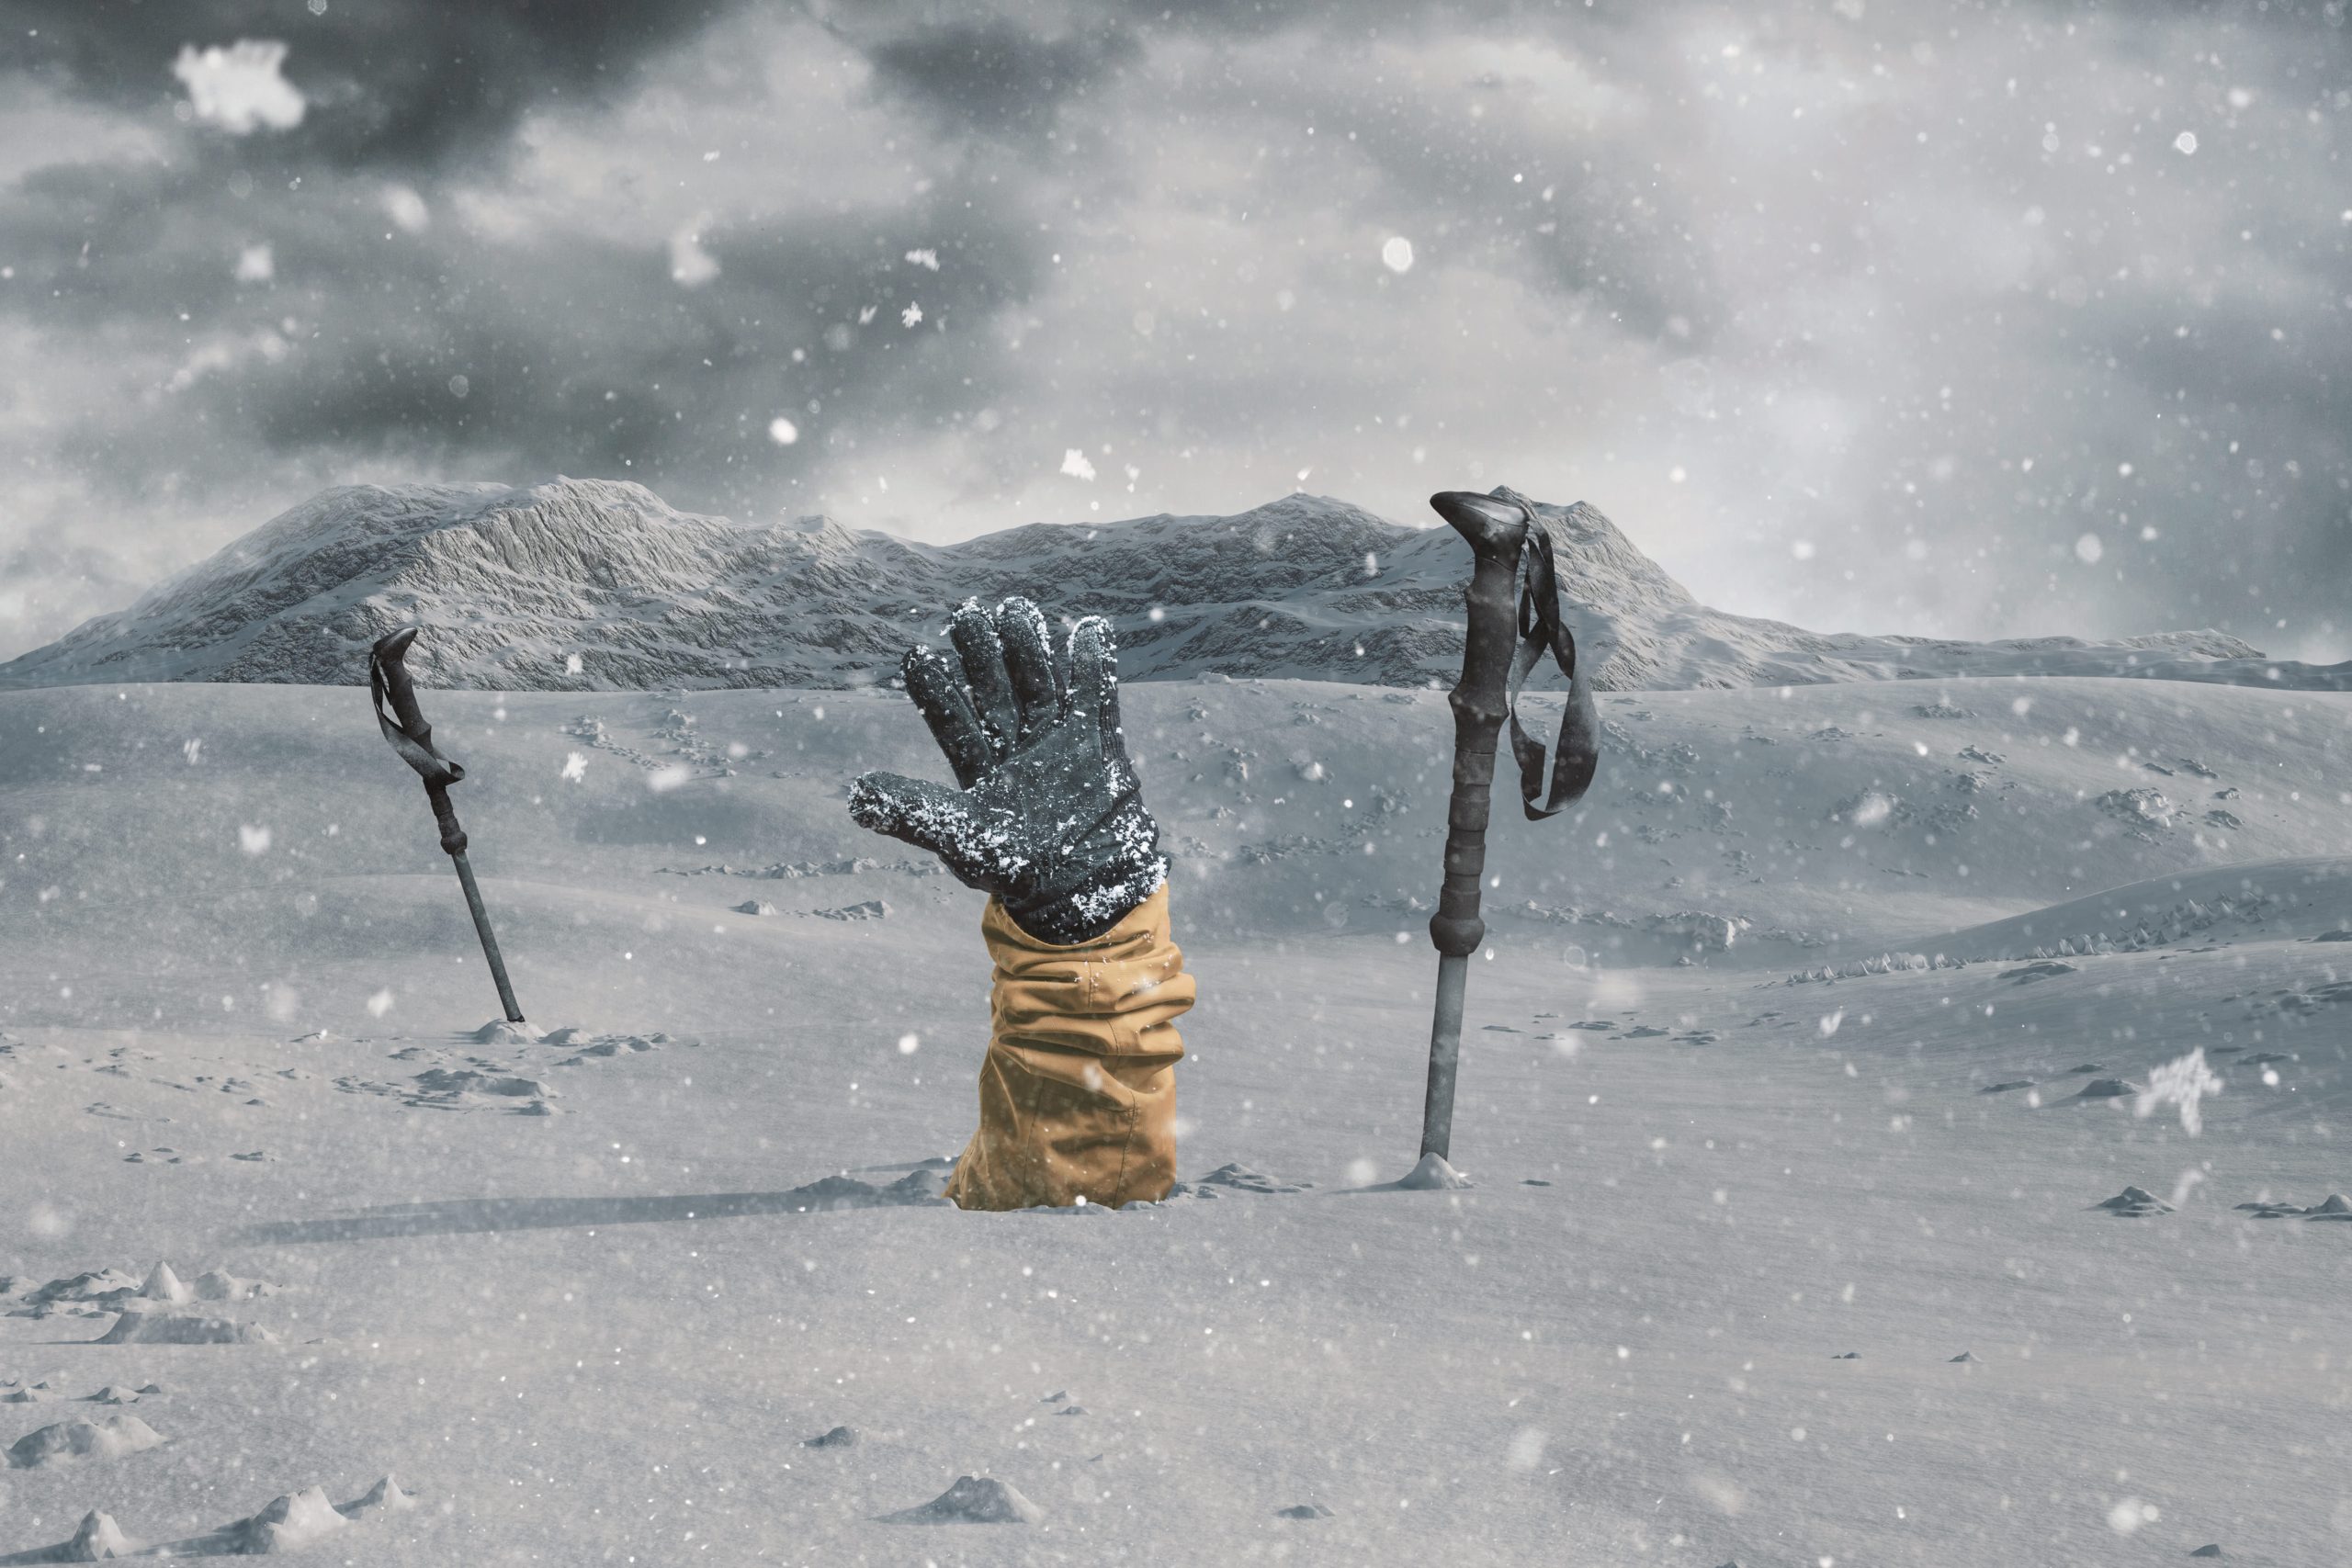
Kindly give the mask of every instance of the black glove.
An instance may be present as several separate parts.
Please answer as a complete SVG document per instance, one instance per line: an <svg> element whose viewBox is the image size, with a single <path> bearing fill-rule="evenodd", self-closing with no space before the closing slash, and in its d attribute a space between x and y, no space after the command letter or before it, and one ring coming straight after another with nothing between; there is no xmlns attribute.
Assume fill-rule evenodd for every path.
<svg viewBox="0 0 2352 1568"><path fill-rule="evenodd" d="M961 669L927 645L911 648L901 661L905 686L951 764L960 789L877 771L856 779L848 807L857 823L934 852L965 885L995 895L1023 931L1043 941L1066 946L1102 936L1166 879L1168 863L1158 850L1158 826L1144 807L1120 727L1113 628L1101 617L1085 617L1071 629L1063 659L1055 657L1044 617L1035 604L1015 596L989 611L968 600L952 614L949 629Z"/></svg>

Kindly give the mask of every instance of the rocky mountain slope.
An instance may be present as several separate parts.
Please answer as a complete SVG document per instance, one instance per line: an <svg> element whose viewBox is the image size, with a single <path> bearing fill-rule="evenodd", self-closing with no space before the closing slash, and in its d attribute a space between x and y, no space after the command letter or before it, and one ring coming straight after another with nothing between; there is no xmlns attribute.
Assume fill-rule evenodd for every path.
<svg viewBox="0 0 2352 1568"><path fill-rule="evenodd" d="M0 668L0 687L166 681L348 683L362 680L368 645L402 624L428 627L410 662L428 685L561 690L860 685L888 677L907 643L937 627L944 606L965 596L1026 592L1059 615L1106 613L1119 625L1125 673L1147 681L1216 673L1404 685L1451 681L1458 670L1468 550L1446 527L1408 528L1337 500L1295 493L1231 517L1156 516L1098 525L1031 525L951 546L926 546L818 518L759 526L676 512L635 482L560 479L539 484L340 486L297 506L140 599ZM1823 634L1710 610L1642 553L1599 511L1581 503L1544 507L1579 539L1576 594L1588 604L1604 687L1667 689L1973 675L2183 673L2224 681L2352 685L2352 671L2267 666L2256 650L2216 632L2177 633L2106 644L2055 637L1994 643Z"/></svg>

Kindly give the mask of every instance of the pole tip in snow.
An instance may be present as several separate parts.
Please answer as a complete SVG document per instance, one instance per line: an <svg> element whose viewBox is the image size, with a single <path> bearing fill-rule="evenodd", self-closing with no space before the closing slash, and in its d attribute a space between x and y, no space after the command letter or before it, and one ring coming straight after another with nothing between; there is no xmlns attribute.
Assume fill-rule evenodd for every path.
<svg viewBox="0 0 2352 1568"><path fill-rule="evenodd" d="M1397 1181L1396 1188L1411 1190L1446 1190L1469 1189L1475 1185L1470 1179L1458 1171L1442 1156L1430 1151L1423 1155L1412 1171Z"/></svg>

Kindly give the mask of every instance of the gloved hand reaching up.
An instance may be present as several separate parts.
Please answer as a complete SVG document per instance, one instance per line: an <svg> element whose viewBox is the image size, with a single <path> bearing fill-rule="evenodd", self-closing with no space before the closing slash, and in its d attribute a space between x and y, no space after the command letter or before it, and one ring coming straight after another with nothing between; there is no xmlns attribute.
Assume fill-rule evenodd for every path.
<svg viewBox="0 0 2352 1568"><path fill-rule="evenodd" d="M948 760L959 788L876 771L855 780L848 807L859 824L938 854L963 884L993 894L1022 930L1044 942L1069 946L1102 936L1165 881L1168 866L1123 741L1112 627L1102 617L1086 617L1071 628L1063 655L1056 656L1042 612L1017 596L989 610L968 600L952 614L949 629L956 661L924 645L910 649L901 662L905 686Z"/></svg>

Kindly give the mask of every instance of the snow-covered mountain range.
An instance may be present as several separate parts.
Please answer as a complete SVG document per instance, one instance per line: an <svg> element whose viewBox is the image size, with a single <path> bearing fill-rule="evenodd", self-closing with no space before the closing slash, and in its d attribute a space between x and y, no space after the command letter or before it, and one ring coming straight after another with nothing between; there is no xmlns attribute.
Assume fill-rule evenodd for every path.
<svg viewBox="0 0 2352 1568"><path fill-rule="evenodd" d="M1340 501L1296 492L1230 517L1159 515L1105 525L1032 525L949 546L926 546L818 517L759 526L677 512L634 482L561 478L532 486L424 484L335 487L310 499L142 596L0 668L0 687L168 681L348 683L363 680L367 647L386 631L413 623L429 628L410 660L426 684L448 687L567 690L859 685L889 676L904 647L940 624L944 607L969 594L1030 593L1056 614L1106 613L1119 625L1124 673L1146 681L1221 673L1418 686L1458 672L1468 550L1446 527L1408 528ZM2100 644L2060 637L1991 643L1820 633L1706 608L1590 505L1544 506L1580 539L1575 591L1606 654L1602 687L1663 689L1999 674L2145 674L2291 685L2352 686L2352 669L2269 665L2254 648L2217 632L2181 632Z"/></svg>

